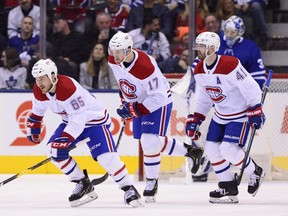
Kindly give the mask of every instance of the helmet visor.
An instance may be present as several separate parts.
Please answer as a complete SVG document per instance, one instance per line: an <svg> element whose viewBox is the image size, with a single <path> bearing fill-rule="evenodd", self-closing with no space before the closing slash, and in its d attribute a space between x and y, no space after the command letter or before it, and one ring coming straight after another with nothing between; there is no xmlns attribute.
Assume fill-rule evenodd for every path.
<svg viewBox="0 0 288 216"><path fill-rule="evenodd" d="M109 47L108 51L110 56L111 55L114 57L124 56L125 52L124 53L124 49L115 50L111 50Z"/></svg>

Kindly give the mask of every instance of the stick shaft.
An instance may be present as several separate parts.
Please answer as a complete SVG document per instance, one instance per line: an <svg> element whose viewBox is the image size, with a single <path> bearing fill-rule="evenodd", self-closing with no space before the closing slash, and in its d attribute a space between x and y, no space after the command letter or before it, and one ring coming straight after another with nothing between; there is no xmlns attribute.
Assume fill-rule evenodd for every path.
<svg viewBox="0 0 288 216"><path fill-rule="evenodd" d="M247 161L250 154L250 152L254 138L256 131L255 126L252 130L251 134L247 147L245 154L244 160L239 174L237 179L238 185L240 184L243 176L244 171L246 164ZM261 99L261 103L263 106L266 96L266 95L269 89L270 83L273 73L273 71L271 70L269 70L268 76L265 84Z"/></svg>

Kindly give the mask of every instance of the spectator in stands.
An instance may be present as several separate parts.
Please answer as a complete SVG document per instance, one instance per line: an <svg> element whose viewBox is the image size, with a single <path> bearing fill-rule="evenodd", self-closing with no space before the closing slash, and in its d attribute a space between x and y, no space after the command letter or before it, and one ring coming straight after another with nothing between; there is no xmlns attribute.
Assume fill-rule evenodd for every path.
<svg viewBox="0 0 288 216"><path fill-rule="evenodd" d="M85 42L83 38L83 34L72 29L70 29L67 18L64 14L56 14L54 17L54 24L55 32L49 40L53 47L54 51L57 56L61 57L69 63L71 67L78 71L79 67L79 64L84 61L84 58L82 50Z"/></svg>
<svg viewBox="0 0 288 216"><path fill-rule="evenodd" d="M56 65L59 71L58 72L59 74L66 75L75 79L79 78L78 77L78 70L75 70L75 68L71 67L69 63L61 57L57 56L54 52L53 47L50 42L46 42L46 58L51 59ZM41 60L40 53L40 47L39 45L36 47L35 54L29 62L29 64L27 70L27 77L26 81L27 83L27 88L28 88L32 89L35 83L35 78L33 77L31 72L34 65L40 58Z"/></svg>
<svg viewBox="0 0 288 216"><path fill-rule="evenodd" d="M80 76L79 81L82 86L87 89L119 89L118 83L117 82L111 69L108 64L107 56L107 52L105 49L104 45L100 43L97 43L94 47L90 54L90 56L87 62L84 62L80 64Z"/></svg>
<svg viewBox="0 0 288 216"><path fill-rule="evenodd" d="M148 49L152 35L153 31L156 35L155 38L152 44L151 50L151 54L155 59L158 63L159 63L170 57L171 53L170 52L170 45L165 35L160 31L160 26L159 19L156 15L151 17L146 17L143 21L143 27L130 31L129 33L133 39L133 47L140 50L145 51Z"/></svg>
<svg viewBox="0 0 288 216"><path fill-rule="evenodd" d="M8 15L8 28L7 33L9 38L16 36L21 28L21 22L24 16L30 16L33 18L34 22L34 30L36 34L39 34L40 26L40 10L39 6L32 4L31 0L19 0L20 5L11 10Z"/></svg>
<svg viewBox="0 0 288 216"><path fill-rule="evenodd" d="M173 34L172 23L169 9L165 5L163 0L144 0L144 4L137 7L132 8L130 12L128 21L126 25L126 30L127 32L142 27L143 21L146 17L158 16L158 17L160 21L160 31L165 34L166 38L169 40L171 39Z"/></svg>
<svg viewBox="0 0 288 216"><path fill-rule="evenodd" d="M2 53L1 61L3 62L3 67L0 67L0 89L25 89L27 72L26 68L21 66L21 62L17 49L13 47L4 50Z"/></svg>
<svg viewBox="0 0 288 216"><path fill-rule="evenodd" d="M53 5L56 6L55 13L56 14L64 14L67 18L67 20L70 26L70 28L81 33L85 33L86 21L85 23L87 7L90 6L90 0L51 0Z"/></svg>
<svg viewBox="0 0 288 216"><path fill-rule="evenodd" d="M158 65L162 73L184 73L187 71L189 63L188 62L189 55L189 51L190 50L186 49L184 50L183 50L180 56L176 55L172 57L170 57L164 61L159 63Z"/></svg>
<svg viewBox="0 0 288 216"><path fill-rule="evenodd" d="M223 55L229 55L237 57L245 68L252 76L256 80L260 87L262 89L266 79L265 76L265 72L266 72L261 55L260 50L256 43L248 39L242 37L245 31L245 26L243 20L239 17L234 15L227 19L224 26L224 35L220 38L221 44L219 49L218 54Z"/></svg>
<svg viewBox="0 0 288 216"><path fill-rule="evenodd" d="M205 27L204 19L207 14L209 14L209 10L207 5L206 0L197 0L196 3L196 33L197 35L206 30ZM182 13L181 12L177 18L176 23L176 28L180 26L188 26L189 24L189 6L187 1L185 9Z"/></svg>
<svg viewBox="0 0 288 216"><path fill-rule="evenodd" d="M112 21L111 28L117 31L125 31L126 25L128 20L130 9L131 8L127 5L122 4L122 0L107 0L107 7L105 8L105 12L110 14L111 15Z"/></svg>
<svg viewBox="0 0 288 216"><path fill-rule="evenodd" d="M0 35L0 54L2 54L2 52L5 48L6 50L7 44L7 38L1 34ZM3 67L3 63L4 62L0 61L0 67Z"/></svg>
<svg viewBox="0 0 288 216"><path fill-rule="evenodd" d="M233 0L218 0L217 2L216 13L215 11L216 16L220 23L220 29L223 30L224 30L224 24L227 19L233 15L235 15L235 11L234 4Z"/></svg>
<svg viewBox="0 0 288 216"><path fill-rule="evenodd" d="M21 26L21 31L17 35L10 38L9 41L9 46L11 47L15 47L20 55L20 58L23 66L28 66L29 61L34 54L37 43L38 45L39 39L39 35L33 33L34 23L34 19L30 16L26 16L22 19Z"/></svg>
<svg viewBox="0 0 288 216"><path fill-rule="evenodd" d="M111 28L112 24L112 19L110 13L101 12L97 14L95 22L95 28L90 30L89 32L86 32L85 36L85 40L87 44L85 47L85 50L92 50L95 44L98 43L102 43L107 48L110 40L116 32L116 31ZM85 60L81 62L87 61L89 57L90 52L86 52L85 55Z"/></svg>
<svg viewBox="0 0 288 216"><path fill-rule="evenodd" d="M221 32L220 25L220 24L215 14L209 14L205 17L204 21L205 23L205 27L207 31L214 32L218 34L219 36L224 33L223 32L222 30Z"/></svg>
<svg viewBox="0 0 288 216"><path fill-rule="evenodd" d="M177 34L179 39L179 44L177 44L173 50L172 56L174 57L175 55L179 57L180 57L181 53L182 55L183 50L188 49L189 37L188 35L189 31L189 27L187 26L181 26L177 28Z"/></svg>
<svg viewBox="0 0 288 216"><path fill-rule="evenodd" d="M238 10L236 14L241 17L244 21L247 30L247 24L250 22L245 22L245 15L251 16L254 22L254 25L249 28L253 27L252 28L252 31L253 35L249 36L249 39L255 39L257 36L259 39L259 41L266 42L268 38L267 35L267 30L268 32L267 25L265 20L265 16L264 12L267 4L268 4L268 0L237 0L235 6L236 10L237 8ZM257 32L255 32L255 25L256 27Z"/></svg>

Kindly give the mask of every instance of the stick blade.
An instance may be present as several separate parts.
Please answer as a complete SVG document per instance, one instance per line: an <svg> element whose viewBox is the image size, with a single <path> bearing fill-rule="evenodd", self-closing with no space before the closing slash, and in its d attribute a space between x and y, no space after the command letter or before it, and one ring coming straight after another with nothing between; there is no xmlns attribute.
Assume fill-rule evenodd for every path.
<svg viewBox="0 0 288 216"><path fill-rule="evenodd" d="M99 178L93 179L91 182L93 186L98 185L102 183L108 178L109 174L107 172L106 174Z"/></svg>

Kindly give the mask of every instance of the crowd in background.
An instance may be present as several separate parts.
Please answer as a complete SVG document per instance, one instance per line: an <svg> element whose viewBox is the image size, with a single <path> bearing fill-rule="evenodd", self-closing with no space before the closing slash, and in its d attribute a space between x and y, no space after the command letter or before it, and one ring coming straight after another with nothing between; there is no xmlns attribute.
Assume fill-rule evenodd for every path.
<svg viewBox="0 0 288 216"><path fill-rule="evenodd" d="M46 56L54 61L58 68L58 73L68 75L76 79L83 86L88 89L113 89L118 88L112 72L107 63L109 41L117 31L129 32L134 40L134 48L147 51L153 31L157 35L152 45L152 55L156 60L163 73L185 73L188 66L188 35L189 9L188 0L84 0L47 0L47 28ZM40 23L40 13L39 0L5 0L0 3L1 20L0 25L0 50L1 54L0 71L0 89L29 89L33 87L34 80L30 73L33 65L40 57L39 37ZM267 27L265 19L265 12L272 1L264 0L196 0L196 34L206 31L212 31L221 35L224 29L224 22L233 15L241 17L245 24L244 38L254 40L261 49L265 48L265 41L267 41Z"/></svg>

